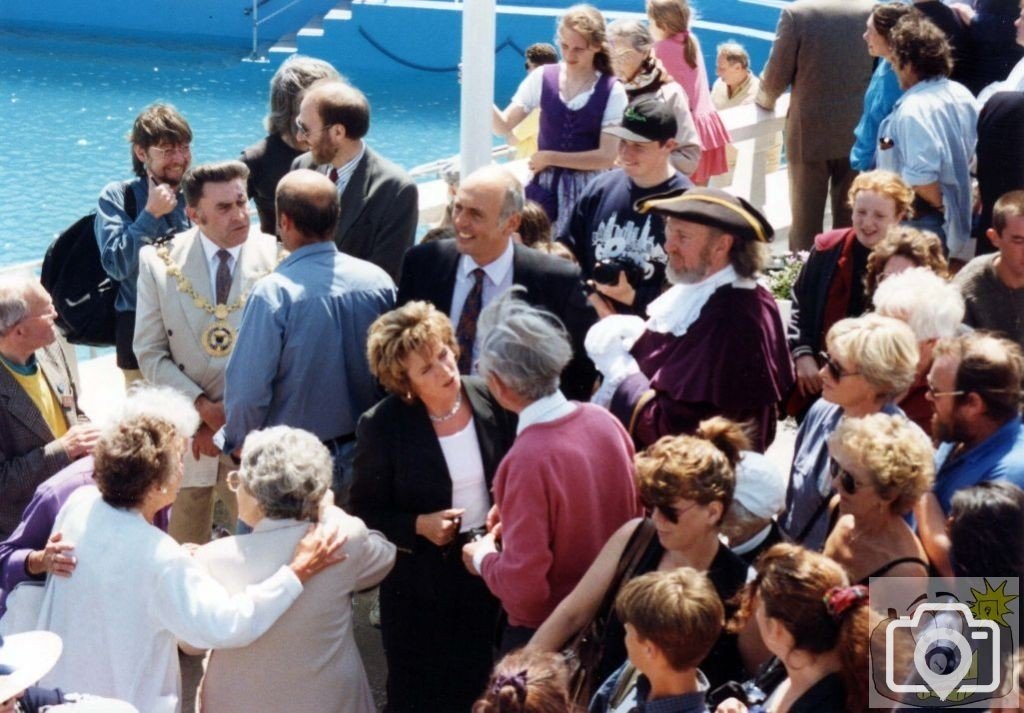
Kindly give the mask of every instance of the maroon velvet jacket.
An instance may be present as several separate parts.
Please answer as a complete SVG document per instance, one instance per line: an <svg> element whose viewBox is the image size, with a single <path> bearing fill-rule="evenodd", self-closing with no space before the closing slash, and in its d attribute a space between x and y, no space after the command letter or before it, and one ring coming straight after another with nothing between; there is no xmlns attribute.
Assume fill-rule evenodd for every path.
<svg viewBox="0 0 1024 713"><path fill-rule="evenodd" d="M619 386L612 400L611 410L629 429L639 448L645 447L664 435L693 433L702 419L718 414L749 425L754 449L762 453L774 439L777 420L777 406L794 384L794 372L781 319L773 296L759 284L754 290L727 285L718 289L704 306L699 317L682 337L646 331L631 349L642 372L627 379Z"/></svg>

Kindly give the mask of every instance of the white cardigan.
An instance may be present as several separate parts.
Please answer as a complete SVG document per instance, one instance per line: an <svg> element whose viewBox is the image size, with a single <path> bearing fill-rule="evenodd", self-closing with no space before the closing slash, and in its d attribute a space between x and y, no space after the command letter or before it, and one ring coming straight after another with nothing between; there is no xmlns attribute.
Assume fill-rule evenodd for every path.
<svg viewBox="0 0 1024 713"><path fill-rule="evenodd" d="M232 595L206 573L172 538L146 522L138 511L115 509L104 502L94 486L79 488L60 511L53 529L74 544L78 563L71 578L49 577L38 627L58 633L65 643L62 658L42 682L48 686L125 700L147 713L174 713L180 710L180 676L177 645L179 638L193 646L205 648L247 645L262 635L301 594L303 587L289 567L283 566L266 579Z"/></svg>

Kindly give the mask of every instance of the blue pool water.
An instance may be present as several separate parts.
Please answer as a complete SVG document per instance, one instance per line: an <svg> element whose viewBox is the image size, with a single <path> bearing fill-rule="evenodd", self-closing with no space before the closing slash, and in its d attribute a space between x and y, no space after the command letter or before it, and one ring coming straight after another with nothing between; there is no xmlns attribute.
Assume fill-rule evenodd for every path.
<svg viewBox="0 0 1024 713"><path fill-rule="evenodd" d="M130 176L130 155L125 136L139 110L155 100L169 101L179 108L194 128L193 161L200 162L237 157L241 150L262 137L269 81L277 65L243 63L236 50L193 48L0 32L0 132L0 265L39 259L55 234L92 208L104 183ZM379 70L349 72L349 79L367 92L372 108L372 126L367 140L381 153L406 168L458 152L459 86L450 75L394 76ZM499 96L511 94L512 86L499 87Z"/></svg>

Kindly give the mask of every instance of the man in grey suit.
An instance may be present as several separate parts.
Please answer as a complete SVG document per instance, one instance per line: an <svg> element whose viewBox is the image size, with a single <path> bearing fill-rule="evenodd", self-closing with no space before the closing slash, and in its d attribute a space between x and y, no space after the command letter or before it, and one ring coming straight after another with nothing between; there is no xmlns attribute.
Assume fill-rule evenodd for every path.
<svg viewBox="0 0 1024 713"><path fill-rule="evenodd" d="M418 218L418 193L415 183L401 168L383 158L367 146L363 140L369 129L370 109L365 96L357 89L341 81L322 81L312 86L304 95L296 123L296 137L308 143L310 151L296 159L291 168L312 168L328 176L336 185L342 212L333 238L340 251L375 264L383 269L397 282L405 251L413 245Z"/></svg>
<svg viewBox="0 0 1024 713"><path fill-rule="evenodd" d="M90 454L99 434L78 407L76 390L66 361L58 344L54 323L56 315L51 298L34 277L26 276L0 277L0 434L0 539L6 539L17 525L23 510L39 484L74 460Z"/></svg>
<svg viewBox="0 0 1024 713"><path fill-rule="evenodd" d="M226 368L249 291L256 280L270 273L276 267L278 250L275 238L250 225L247 190L248 168L238 160L197 166L186 173L181 182L188 216L195 227L176 235L169 245L148 245L141 249L134 350L145 378L152 383L174 388L193 401L203 420L192 442L192 456L186 456L184 480L170 520L169 533L180 542L206 543L210 538L214 496L227 506L228 522L234 524L237 504L225 481L232 464L212 442L212 435L225 423L223 397Z"/></svg>
<svg viewBox="0 0 1024 713"><path fill-rule="evenodd" d="M873 2L869 0L796 0L781 11L771 52L763 73L756 103L766 109L772 109L778 97L788 88L792 88L786 131L786 143L792 222L789 234L789 245L792 250L810 250L816 234L822 232L825 203L830 193L834 227L849 226L852 220L846 196L856 172L850 166L849 155L854 139L853 131L861 115L863 99L872 71L872 62L862 37Z"/></svg>

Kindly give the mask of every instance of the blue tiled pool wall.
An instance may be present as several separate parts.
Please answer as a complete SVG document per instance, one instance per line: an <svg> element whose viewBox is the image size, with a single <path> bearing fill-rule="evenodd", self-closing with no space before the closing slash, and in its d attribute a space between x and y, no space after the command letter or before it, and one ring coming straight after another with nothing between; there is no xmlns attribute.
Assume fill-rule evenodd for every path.
<svg viewBox="0 0 1024 713"><path fill-rule="evenodd" d="M244 49L237 43L229 47L197 42L186 45L172 39L141 43L123 38L68 36L0 29L0 73L4 78L4 104L0 114L5 138L0 148L0 265L39 259L55 233L95 206L95 197L106 182L129 176L129 150L124 138L137 112L155 100L171 101L188 117L195 133L194 162L228 159L262 136L269 80L283 56L271 55L267 64L243 63ZM368 95L374 110L369 142L383 154L408 167L458 152L459 90L455 68L459 62L461 13L357 4L350 22L329 23L324 37L299 37L299 51L329 60ZM715 0L715 18L705 17L697 30L709 69L713 72L715 45L727 39L737 39L749 48L755 70L764 66L778 10L767 5ZM554 16L498 14L495 100L506 104L523 75L522 47L554 38ZM740 31L723 26L727 6L745 12L735 23L748 29Z"/></svg>

